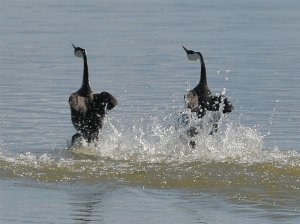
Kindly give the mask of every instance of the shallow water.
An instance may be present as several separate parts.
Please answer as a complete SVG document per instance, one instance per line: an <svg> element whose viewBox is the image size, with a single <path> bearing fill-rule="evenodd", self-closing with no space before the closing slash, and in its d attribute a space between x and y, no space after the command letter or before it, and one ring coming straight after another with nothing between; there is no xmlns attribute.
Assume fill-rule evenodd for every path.
<svg viewBox="0 0 300 224"><path fill-rule="evenodd" d="M300 3L293 1L253 1L249 2L231 1L108 1L94 1L69 3L58 1L1 1L0 6L0 76L0 201L0 222L7 223L251 223L298 223L300 219L300 146L299 65ZM80 87L82 75L82 61L74 57L71 43L87 49L91 86L96 91L108 91L118 99L119 105L109 113L100 136L100 146L69 146L70 137L74 134L67 101L70 94ZM199 78L199 64L188 61L181 45L203 53L207 66L209 86L214 93L225 92L235 107L234 112L222 118L219 133L209 137L209 118L205 119L203 129L195 139L197 146L193 149L189 148L185 135L186 127L178 126L177 121L184 109L183 96L187 90L195 86Z"/></svg>

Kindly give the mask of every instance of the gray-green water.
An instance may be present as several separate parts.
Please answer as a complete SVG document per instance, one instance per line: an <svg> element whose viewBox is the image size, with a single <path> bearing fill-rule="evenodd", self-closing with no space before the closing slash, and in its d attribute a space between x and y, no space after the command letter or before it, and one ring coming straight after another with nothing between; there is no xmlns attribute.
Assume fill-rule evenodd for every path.
<svg viewBox="0 0 300 224"><path fill-rule="evenodd" d="M0 1L0 8L0 223L255 223L298 223L300 219L300 151L299 61L300 57L300 4L296 1L123 1L31 1ZM176 120L183 109L183 96L189 88L194 88L199 78L199 64L188 61L181 45L203 53L207 65L208 83L214 93L225 92L234 105L235 111L222 119L220 131L214 136L208 136L206 128L196 139L197 147L191 150L180 137L184 130L176 127ZM119 105L110 112L100 136L99 147L69 147L69 140L74 133L67 101L70 94L80 88L82 76L82 61L74 56L71 43L87 49L91 86L96 91L108 91L118 99Z"/></svg>

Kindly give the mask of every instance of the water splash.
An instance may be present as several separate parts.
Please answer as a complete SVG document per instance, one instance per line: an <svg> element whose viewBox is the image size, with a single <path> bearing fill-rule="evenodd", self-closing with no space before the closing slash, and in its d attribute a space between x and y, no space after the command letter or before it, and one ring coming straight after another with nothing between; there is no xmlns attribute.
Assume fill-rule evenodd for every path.
<svg viewBox="0 0 300 224"><path fill-rule="evenodd" d="M132 160L137 162L160 163L175 163L196 162L229 162L250 164L267 162L286 163L286 158L293 155L300 156L296 151L280 151L279 149L267 150L263 150L263 135L255 128L246 127L238 123L230 122L227 117L222 117L220 121L220 131L214 135L209 135L214 114L209 112L207 117L200 122L193 114L188 114L189 124L180 125L186 122L181 119L188 113L182 110L176 113L171 113L161 119L157 116L153 116L148 119L142 118L136 120L132 126L116 128L117 124L113 124L112 121L108 121L104 127L101 133L98 146L90 147L84 142L82 147L70 147L75 152L101 157L109 158L113 160ZM196 143L196 148L191 148L188 143L190 139L186 134L190 126L200 127L198 135L192 138Z"/></svg>
<svg viewBox="0 0 300 224"><path fill-rule="evenodd" d="M254 183L263 186L268 182L273 184L277 188L286 187L290 189L299 189L300 174L300 153L290 150L280 150L276 148L268 150L263 149L263 137L257 129L231 122L226 116L220 120L220 131L212 136L208 134L210 130L213 113L199 123L198 119L193 119L193 115L189 114L190 118L188 125L178 122L186 112L181 110L166 116L152 116L148 118L142 117L138 118L130 125L121 125L118 119L108 119L101 132L98 146L89 145L84 142L77 146L69 147L65 149L56 149L44 154L35 154L28 152L21 154L12 154L0 149L0 171L2 177L25 177L45 181L57 182L64 181L95 181L111 179L160 187L171 187L216 188L232 186L253 186ZM198 125L200 133L195 137L196 147L192 149L188 143L188 138L185 134L190 125Z"/></svg>

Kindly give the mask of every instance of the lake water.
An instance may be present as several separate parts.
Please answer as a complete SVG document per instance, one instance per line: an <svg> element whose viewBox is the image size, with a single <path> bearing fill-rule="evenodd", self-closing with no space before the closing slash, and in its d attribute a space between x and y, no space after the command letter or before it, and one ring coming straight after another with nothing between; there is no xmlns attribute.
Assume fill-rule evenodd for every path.
<svg viewBox="0 0 300 224"><path fill-rule="evenodd" d="M0 223L253 223L300 223L300 74L300 1L260 1L176 1L161 0L147 1L127 0L100 1L20 0L8 1L0 0L0 219ZM222 118L219 132L213 136L208 136L205 128L196 138L196 147L192 150L182 138L183 128L176 128L176 121L184 109L183 95L199 81L199 63L189 62L181 46L202 52L207 66L208 84L214 93L226 92L235 107L234 112ZM119 103L108 115L100 135L99 146L69 147L70 138L75 132L70 120L68 96L80 87L82 78L82 61L74 56L71 43L87 49L91 87L96 91L108 91L118 99Z"/></svg>

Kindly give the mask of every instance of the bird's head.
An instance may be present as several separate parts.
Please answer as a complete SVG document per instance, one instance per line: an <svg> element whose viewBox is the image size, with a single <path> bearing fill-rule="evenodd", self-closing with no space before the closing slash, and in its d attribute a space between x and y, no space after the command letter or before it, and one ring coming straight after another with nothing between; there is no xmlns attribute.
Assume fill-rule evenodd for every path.
<svg viewBox="0 0 300 224"><path fill-rule="evenodd" d="M86 52L85 49L78 47L74 46L74 44L72 44L72 45L74 49L74 55L77 57L81 57L82 59L85 54L86 56Z"/></svg>
<svg viewBox="0 0 300 224"><path fill-rule="evenodd" d="M187 49L183 46L182 46L185 51L187 54L188 59L192 61L196 61L196 60L200 59L200 52L194 52L193 50L189 50Z"/></svg>

